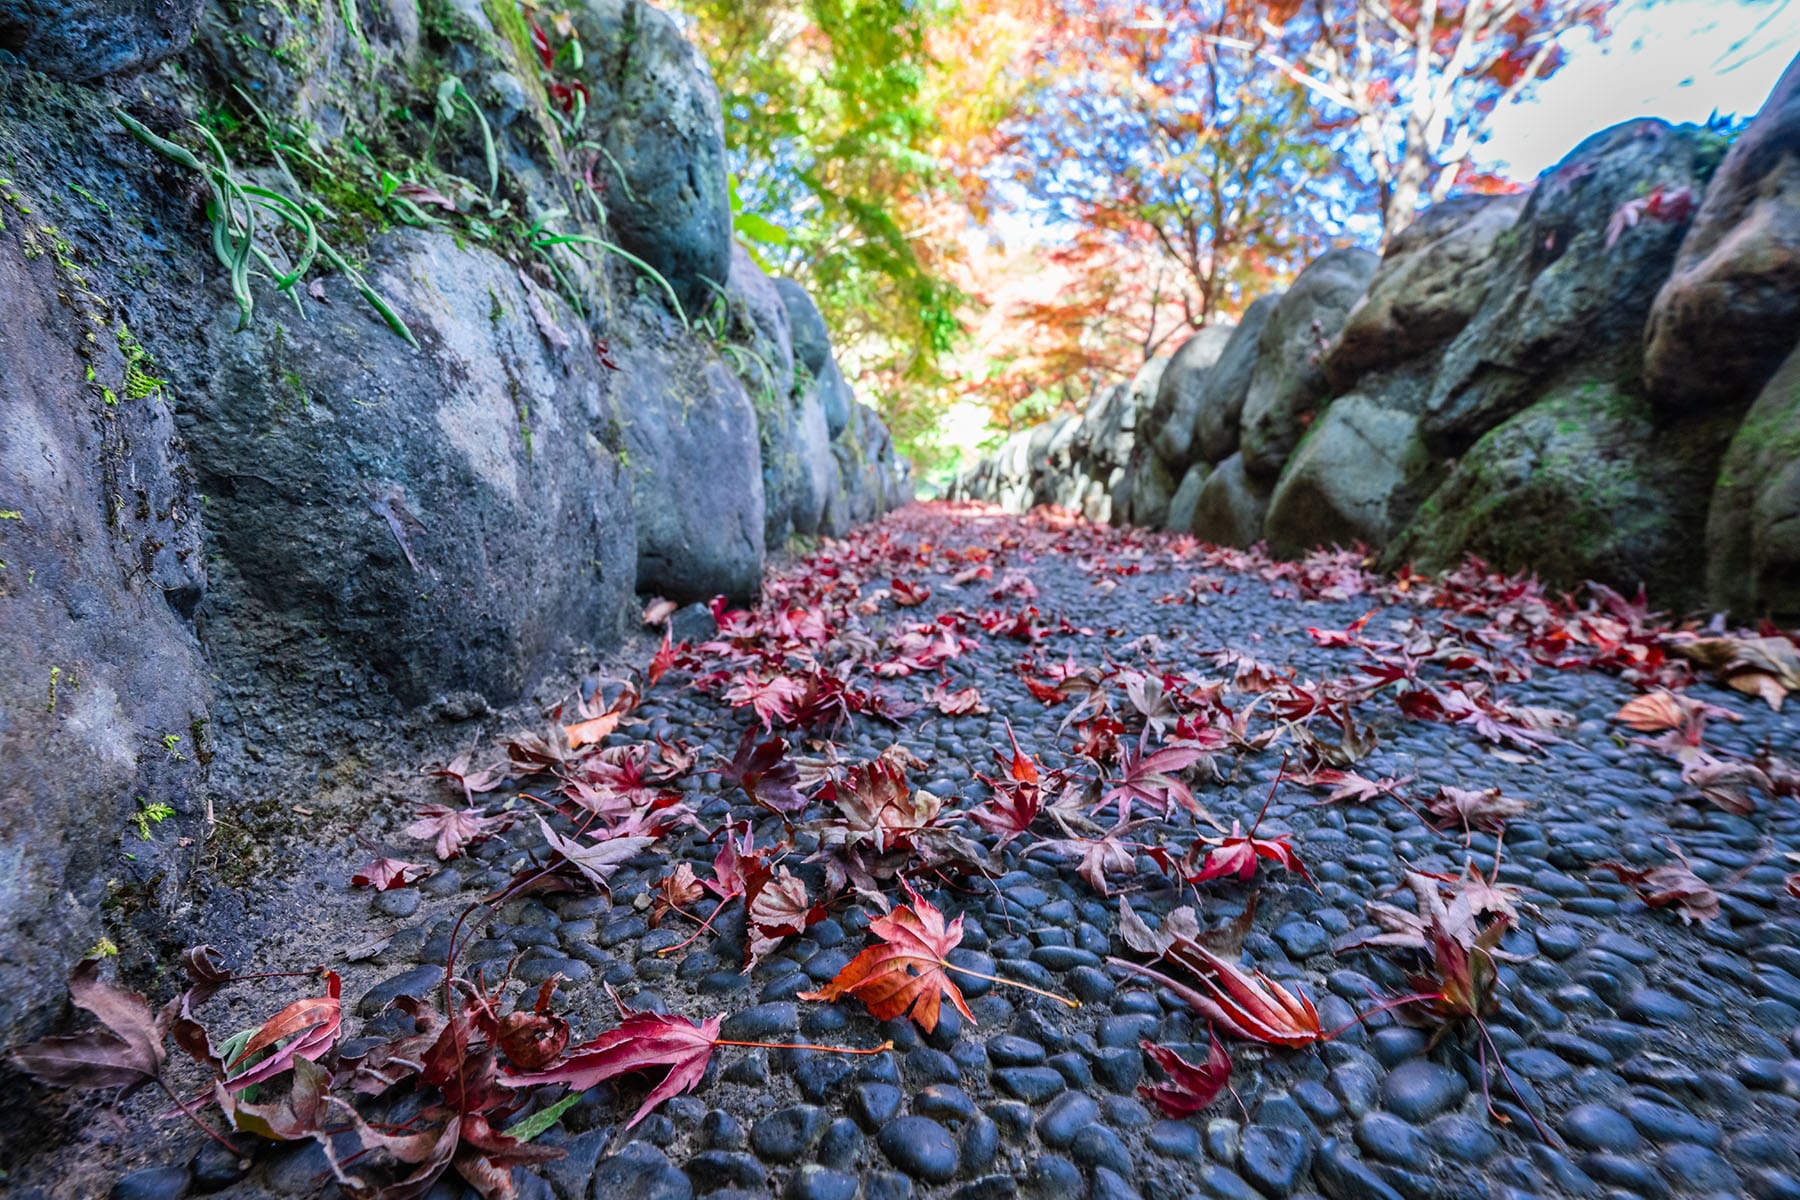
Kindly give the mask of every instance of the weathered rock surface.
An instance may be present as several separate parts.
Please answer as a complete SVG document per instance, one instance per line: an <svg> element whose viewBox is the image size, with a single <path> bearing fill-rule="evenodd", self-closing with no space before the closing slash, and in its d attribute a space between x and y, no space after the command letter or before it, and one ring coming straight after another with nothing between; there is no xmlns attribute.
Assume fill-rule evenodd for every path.
<svg viewBox="0 0 1800 1200"><path fill-rule="evenodd" d="M1219 463L1238 450L1242 413L1257 361L1259 344L1265 327L1283 294L1277 292L1258 298L1247 307L1206 380L1196 413L1193 440L1200 461Z"/></svg>
<svg viewBox="0 0 1800 1200"><path fill-rule="evenodd" d="M807 371L797 369L788 309L776 281L766 276L741 246L733 246L726 356L751 399L757 420L765 503L765 547L778 550L793 533L817 534L832 490L839 485L820 393Z"/></svg>
<svg viewBox="0 0 1800 1200"><path fill-rule="evenodd" d="M1699 141L1694 132L1647 119L1619 125L1591 136L1539 181L1516 225L1501 237L1495 251L1495 273L1478 311L1446 349L1427 404L1421 430L1433 452L1452 456L1563 381L1593 379L1615 388L1636 389L1641 370L1643 325L1654 296L1668 275L1687 220L1647 217L1622 230L1609 247L1609 226L1622 207L1657 190L1699 192Z"/></svg>
<svg viewBox="0 0 1800 1200"><path fill-rule="evenodd" d="M1769 383L1736 430L1720 468L1706 527L1707 578L1712 600L1746 619L1769 615L1790 623L1800 621L1800 352L1794 353Z"/></svg>
<svg viewBox="0 0 1800 1200"><path fill-rule="evenodd" d="M290 320L270 295L260 319L238 332L236 309L222 306L205 334L204 357L177 345L163 356L178 378L211 369L211 387L184 395L183 427L191 452L218 583L206 623L210 644L247 658L272 653L316 681L305 703L319 708L326 680L342 680L342 702L420 706L439 694L466 691L509 703L574 644L615 637L640 570L622 533L634 528L632 495L608 435L607 389L618 386L591 355L560 352L546 342L527 315L530 302L556 307L555 296L529 297L516 272L493 256L423 232L406 232L379 242L370 277L408 321L423 350L411 351L338 279L307 321ZM637 527L639 542L657 548L661 531ZM639 435L632 456L650 462L649 438ZM495 305L512 319L489 319Z"/></svg>
<svg viewBox="0 0 1800 1200"><path fill-rule="evenodd" d="M191 40L201 10L201 0L78 0L74 3L46 0L3 0L0 4L0 70L12 61L60 79L88 80L140 70L181 52Z"/></svg>
<svg viewBox="0 0 1800 1200"><path fill-rule="evenodd" d="M0 1040L43 1032L61 1010L65 971L106 932L100 918L108 878L140 888L159 873L181 874L174 830L194 832L199 808L196 741L205 738L211 683L187 617L208 586L194 488L170 468L184 457L167 395L131 395L110 309L79 290L23 223L9 219L0 242L0 359L7 381L6 419L0 426L0 655L0 972ZM143 807L168 803L179 818L121 864L117 845Z"/></svg>
<svg viewBox="0 0 1800 1200"><path fill-rule="evenodd" d="M1093 518L1125 523L1132 508L1136 485L1134 463L1140 461L1138 429L1155 402L1161 380L1170 360L1168 356L1158 356L1141 365L1127 385L1108 393L1107 400L1091 417L1084 418L1085 464L1090 477L1104 483L1106 515ZM1146 445L1142 451L1153 458Z"/></svg>
<svg viewBox="0 0 1800 1200"><path fill-rule="evenodd" d="M606 204L608 217L621 245L662 274L674 288L689 318L697 319L711 304L730 273L732 231L722 113L718 91L699 52L685 40L671 17L642 0L589 0L570 11L587 52L583 76L590 90L588 124L597 130L606 154L599 169L607 172Z"/></svg>
<svg viewBox="0 0 1800 1200"><path fill-rule="evenodd" d="M848 425L854 397L833 355L825 322L816 305L802 286L793 280L781 278L774 281L788 312L796 363L812 381L826 418L829 436L835 439Z"/></svg>
<svg viewBox="0 0 1800 1200"><path fill-rule="evenodd" d="M1645 380L1651 397L1663 411L1688 412L1741 404L1757 392L1800 339L1800 61L1791 64L1760 113L1729 150L1708 185L1705 198L1679 250L1672 274L1658 293L1646 332Z"/></svg>
<svg viewBox="0 0 1800 1200"><path fill-rule="evenodd" d="M1203 540L1222 545L1247 547L1260 540L1270 501L1269 489L1248 474L1241 455L1233 455L1213 469L1200 487L1193 517L1192 532Z"/></svg>
<svg viewBox="0 0 1800 1200"><path fill-rule="evenodd" d="M1365 289L1380 260L1367 250L1347 248L1330 251L1306 267L1273 309L1259 339L1257 357L1241 418L1241 453L1245 469L1257 478L1273 480L1305 430L1304 421L1330 391L1321 364L1324 351Z"/></svg>
<svg viewBox="0 0 1800 1200"><path fill-rule="evenodd" d="M636 331L632 340L616 339L612 350L621 368L612 381L613 411L624 449L637 532L637 588L679 600L701 600L722 593L735 598L751 597L759 587L765 551L765 492L757 414L749 394L725 364L690 343L669 338L667 326Z"/></svg>
<svg viewBox="0 0 1800 1200"><path fill-rule="evenodd" d="M1416 562L1422 570L1453 565L1470 552L1505 570L1531 569L1554 586L1574 586L1593 578L1632 590L1641 582L1661 604L1683 606L1701 600L1703 583L1696 565L1705 561L1706 505L1731 421L1721 418L1677 431L1656 428L1649 403L1599 383L1568 384L1480 438L1387 550L1389 562Z"/></svg>
<svg viewBox="0 0 1800 1200"><path fill-rule="evenodd" d="M1362 298L1356 302L1328 350L1322 367L1334 387L1344 389L1367 371L1401 363L1439 348L1462 329L1478 309L1486 293L1495 243L1516 221L1525 204L1524 196L1472 196L1443 202L1426 211L1389 244Z"/></svg>
<svg viewBox="0 0 1800 1200"><path fill-rule="evenodd" d="M1165 528L1173 532L1190 533L1195 532L1195 522L1201 493L1214 468L1201 460L1191 465L1183 475L1170 502L1165 521Z"/></svg>
<svg viewBox="0 0 1800 1200"><path fill-rule="evenodd" d="M1147 419L1155 452L1167 467L1178 473L1194 460L1199 411L1209 377L1231 339L1237 326L1227 323L1208 326L1193 333L1174 353L1160 380L1155 401Z"/></svg>
<svg viewBox="0 0 1800 1200"><path fill-rule="evenodd" d="M1358 542L1382 547L1407 520L1441 475L1419 437L1417 414L1383 405L1378 399L1358 393L1333 400L1289 460L1271 497L1264 531L1273 553L1295 557L1314 547Z"/></svg>

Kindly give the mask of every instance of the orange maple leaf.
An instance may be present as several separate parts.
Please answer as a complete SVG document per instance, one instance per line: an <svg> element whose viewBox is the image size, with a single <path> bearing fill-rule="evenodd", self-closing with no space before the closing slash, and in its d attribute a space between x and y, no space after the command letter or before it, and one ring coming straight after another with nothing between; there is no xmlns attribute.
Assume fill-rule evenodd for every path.
<svg viewBox="0 0 1800 1200"><path fill-rule="evenodd" d="M958 988L945 973L952 968L944 956L962 941L962 917L946 924L942 913L924 899L915 895L911 906L904 905L870 923L870 932L883 941L862 951L821 989L800 994L800 999L834 1001L848 994L862 1000L874 1017L883 1021L907 1014L928 1034L937 1026L942 999L946 997L972 1024L975 1020Z"/></svg>

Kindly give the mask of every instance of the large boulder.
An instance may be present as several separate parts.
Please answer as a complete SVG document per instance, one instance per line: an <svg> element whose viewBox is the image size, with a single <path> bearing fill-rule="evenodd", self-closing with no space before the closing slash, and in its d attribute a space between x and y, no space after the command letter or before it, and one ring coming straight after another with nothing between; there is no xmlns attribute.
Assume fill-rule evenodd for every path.
<svg viewBox="0 0 1800 1200"><path fill-rule="evenodd" d="M1149 420L1171 357L1158 355L1141 366L1125 389L1118 403L1109 409L1095 439L1095 464L1104 467L1107 488L1111 495L1109 519L1118 524L1161 524L1173 486L1167 471L1148 444Z"/></svg>
<svg viewBox="0 0 1800 1200"><path fill-rule="evenodd" d="M1196 519L1201 493L1214 468L1201 460L1190 465L1182 477L1171 499L1164 521L1164 528L1172 532L1191 533L1195 532Z"/></svg>
<svg viewBox="0 0 1800 1200"><path fill-rule="evenodd" d="M1241 416L1256 365L1259 345L1264 329L1284 293L1276 292L1259 298L1246 309L1205 381L1194 420L1193 442L1198 462L1219 463L1238 451L1240 438Z"/></svg>
<svg viewBox="0 0 1800 1200"><path fill-rule="evenodd" d="M1299 440L1309 416L1330 391L1321 364L1324 351L1367 286L1380 261L1378 255L1353 247L1332 250L1307 266L1272 311L1259 341L1256 363L1241 417L1241 452L1245 469L1258 478L1272 481Z"/></svg>
<svg viewBox="0 0 1800 1200"><path fill-rule="evenodd" d="M1159 528L1165 525L1170 504L1178 482L1164 462L1143 439L1134 445L1127 470L1116 495L1114 517L1126 524L1150 528Z"/></svg>
<svg viewBox="0 0 1800 1200"><path fill-rule="evenodd" d="M782 547L793 533L809 535L818 532L830 491L837 483L829 433L818 386L805 371L797 371L788 310L776 282L767 277L741 246L733 245L731 278L727 290L730 303L722 352L751 397L757 417L765 500L765 547Z"/></svg>
<svg viewBox="0 0 1800 1200"><path fill-rule="evenodd" d="M1764 384L1800 338L1800 58L1788 67L1763 109L1731 147L1707 187L1705 199L1677 255L1673 272L1656 297L1646 332L1645 379L1650 396L1664 412L1682 412L1742 404Z"/></svg>
<svg viewBox="0 0 1800 1200"><path fill-rule="evenodd" d="M0 976L0 1043L42 1034L63 1010L65 971L103 936L102 907L110 899L133 907L147 899L146 886L160 875L172 891L184 872L169 867L184 836L201 833L197 760L211 750L207 719L212 683L187 618L204 595L208 580L199 541L201 506L184 472L170 395L131 387L119 319L62 271L38 234L9 210L0 241L0 360L6 375L6 418L0 425L0 708ZM167 804L178 817L136 833L132 819L144 807ZM19 191L19 205L39 208L38 199Z"/></svg>
<svg viewBox="0 0 1800 1200"><path fill-rule="evenodd" d="M1232 337L1237 326L1225 323L1208 326L1193 333L1174 353L1162 375L1146 425L1155 453L1170 470L1179 472L1194 460L1197 417L1208 379Z"/></svg>
<svg viewBox="0 0 1800 1200"><path fill-rule="evenodd" d="M1583 379L1600 380L1608 389L1637 390L1641 367L1644 322L1657 291L1667 277L1688 222L1678 202L1640 213L1635 225L1625 222L1652 195L1696 197L1700 190L1700 140L1693 131L1648 118L1619 125L1589 137L1539 181L1517 223L1495 243L1493 277L1478 311L1446 348L1426 406L1421 430L1433 452L1453 456L1557 385Z"/></svg>
<svg viewBox="0 0 1800 1200"><path fill-rule="evenodd" d="M1713 494L1707 524L1707 577L1711 601L1734 612L1747 621L1769 615L1788 623L1800 622L1800 350L1782 366L1743 419L1726 452Z"/></svg>
<svg viewBox="0 0 1800 1200"><path fill-rule="evenodd" d="M1715 418L1677 430L1657 429L1648 403L1601 382L1567 384L1484 435L1461 457L1453 471L1391 545L1385 557L1390 565L1409 561L1426 571L1455 566L1465 554L1474 554L1505 570L1532 570L1556 587L1574 587L1591 578L1630 590L1643 583L1659 604L1682 606L1702 600L1699 563L1705 561L1706 509L1721 452L1732 428L1728 418Z"/></svg>
<svg viewBox="0 0 1800 1200"><path fill-rule="evenodd" d="M720 97L703 57L683 36L673 19L644 0L587 0L570 11L586 53L583 76L589 91L586 127L605 152L599 165L609 221L620 245L647 263L671 284L688 318L697 319L711 307L730 270L732 238L727 162Z"/></svg>
<svg viewBox="0 0 1800 1200"><path fill-rule="evenodd" d="M681 601L706 600L719 593L743 602L759 592L765 556L766 502L758 418L753 399L728 367L700 344L682 337L648 305L639 305L637 319L615 334L611 350L621 369L610 377L607 397L622 445L637 530L637 589Z"/></svg>
<svg viewBox="0 0 1800 1200"><path fill-rule="evenodd" d="M854 396L837 363L831 347L829 332L821 313L803 286L790 279L777 278L775 285L787 309L796 364L802 371L802 387L806 378L811 379L825 414L830 438L836 439L849 424Z"/></svg>
<svg viewBox="0 0 1800 1200"><path fill-rule="evenodd" d="M1423 213L1388 245L1363 297L1353 306L1322 363L1333 388L1344 390L1366 371L1396 365L1432 351L1456 335L1476 312L1486 293L1494 247L1501 234L1513 225L1525 205L1525 196L1472 196L1441 202Z"/></svg>
<svg viewBox="0 0 1800 1200"><path fill-rule="evenodd" d="M192 38L202 5L199 0L0 0L0 70L11 61L60 79L83 81L140 70L181 52Z"/></svg>
<svg viewBox="0 0 1800 1200"><path fill-rule="evenodd" d="M1269 488L1247 472L1241 455L1233 455L1212 469L1201 486L1195 505L1191 531L1202 540L1213 544L1243 548L1260 541L1270 500Z"/></svg>
<svg viewBox="0 0 1800 1200"><path fill-rule="evenodd" d="M576 334L548 332L557 321L578 330L575 316L498 257L419 230L376 239L369 279L406 319L423 349L409 351L341 278L328 278L306 321L293 320L268 293L249 327L237 331L236 308L220 303L198 340L161 349L176 378L207 379L209 385L184 391L183 420L205 506L215 584L204 616L209 653L246 662L277 658L309 687L262 704L258 719L272 720L287 708L418 706L449 693L477 693L496 705L510 702L561 660L569 646L615 638L636 580L633 509L604 397L633 371L610 377Z"/></svg>
<svg viewBox="0 0 1800 1200"><path fill-rule="evenodd" d="M1441 476L1419 437L1417 414L1386 406L1368 395L1352 394L1333 401L1294 452L1274 489L1263 531L1273 553L1294 557L1318 546L1359 542L1380 548L1410 517Z"/></svg>
<svg viewBox="0 0 1800 1200"><path fill-rule="evenodd" d="M841 484L826 512L823 529L832 536L840 536L856 525L866 523L912 500L912 481L909 466L897 454L888 429L874 410L859 403L854 406L845 432L831 445L840 473Z"/></svg>

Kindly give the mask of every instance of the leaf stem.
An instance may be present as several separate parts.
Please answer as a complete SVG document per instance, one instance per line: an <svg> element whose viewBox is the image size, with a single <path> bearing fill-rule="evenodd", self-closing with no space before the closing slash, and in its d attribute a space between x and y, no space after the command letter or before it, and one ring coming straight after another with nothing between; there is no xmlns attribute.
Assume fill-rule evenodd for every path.
<svg viewBox="0 0 1800 1200"><path fill-rule="evenodd" d="M1081 1007L1080 1001L1038 988L1023 982L972 970L939 959L939 965L969 977L1017 988L1057 1002L1071 1009L1077 1009Z"/></svg>
<svg viewBox="0 0 1800 1200"><path fill-rule="evenodd" d="M159 1073L153 1077L158 1085L176 1106L178 1110L204 1134L227 1151L231 1156L233 1162L241 1163L245 1161L245 1156L241 1149L233 1145L225 1138L205 1123L170 1087Z"/></svg>
<svg viewBox="0 0 1800 1200"><path fill-rule="evenodd" d="M718 1039L712 1043L716 1046L728 1046L785 1050L796 1050L815 1051L847 1055L874 1055L892 1050L894 1044L889 1040L874 1048L851 1048L809 1044L788 1044Z"/></svg>

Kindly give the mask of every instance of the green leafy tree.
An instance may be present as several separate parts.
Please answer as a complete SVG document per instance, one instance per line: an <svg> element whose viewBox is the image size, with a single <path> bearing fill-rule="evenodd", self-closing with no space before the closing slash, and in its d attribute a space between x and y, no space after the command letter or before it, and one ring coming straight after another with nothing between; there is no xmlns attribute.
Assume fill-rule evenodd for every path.
<svg viewBox="0 0 1800 1200"><path fill-rule="evenodd" d="M955 6L926 0L786 0L748 6L739 0L679 0L691 34L707 54L725 102L727 144L734 160L737 233L768 269L805 283L822 309L849 372L886 416L903 451L929 463L942 392L941 362L962 336L965 295L949 280L944 244L933 236L932 212L953 201L957 182L945 165L931 38L951 25Z"/></svg>

